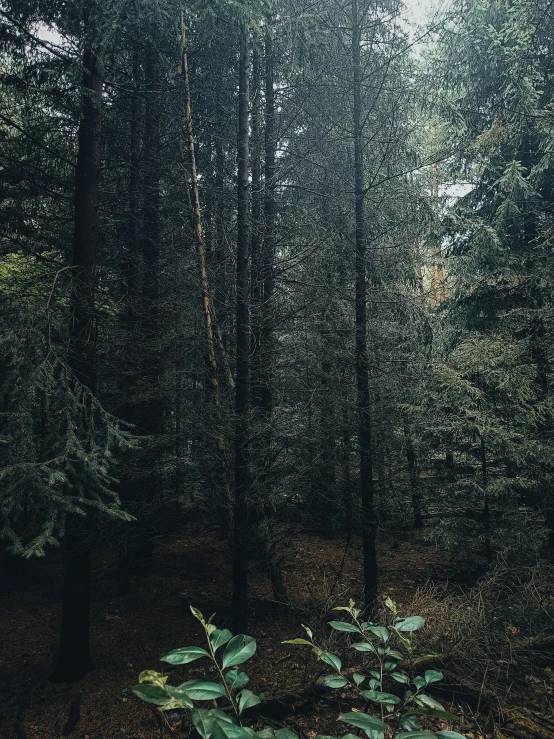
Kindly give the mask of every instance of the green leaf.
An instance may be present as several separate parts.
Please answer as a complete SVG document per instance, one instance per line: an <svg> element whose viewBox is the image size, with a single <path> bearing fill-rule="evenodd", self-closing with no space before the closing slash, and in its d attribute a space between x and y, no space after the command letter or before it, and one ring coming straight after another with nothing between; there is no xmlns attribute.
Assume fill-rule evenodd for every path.
<svg viewBox="0 0 554 739"><path fill-rule="evenodd" d="M444 710L443 706L430 696L423 694L419 694L415 699L421 706L421 703L430 708L440 710Z"/></svg>
<svg viewBox="0 0 554 739"><path fill-rule="evenodd" d="M190 605L190 609L193 615L203 624L204 624L204 619L202 613L196 608Z"/></svg>
<svg viewBox="0 0 554 739"><path fill-rule="evenodd" d="M413 684L419 689L424 687L426 684L425 678L421 676L416 676L413 680Z"/></svg>
<svg viewBox="0 0 554 739"><path fill-rule="evenodd" d="M302 645L306 645L311 646L312 644L311 642L305 639L301 638L295 638L295 639L283 641L282 643L285 644ZM258 734L260 733L259 731Z"/></svg>
<svg viewBox="0 0 554 739"><path fill-rule="evenodd" d="M228 642L224 652L222 664L224 668L237 665L246 661L254 655L256 651L256 640L252 637L245 635L237 635Z"/></svg>
<svg viewBox="0 0 554 739"><path fill-rule="evenodd" d="M282 728L275 731L275 736L276 734L277 739L298 739L298 737L295 733L290 730L285 728Z"/></svg>
<svg viewBox="0 0 554 739"><path fill-rule="evenodd" d="M203 657L210 657L209 653L204 648L194 646L171 650L161 655L159 659L170 664L186 664Z"/></svg>
<svg viewBox="0 0 554 739"><path fill-rule="evenodd" d="M178 688L185 691L192 700L212 700L227 695L224 686L219 683L212 682L201 680L190 680L181 684Z"/></svg>
<svg viewBox="0 0 554 739"><path fill-rule="evenodd" d="M365 632L375 625L373 622L362 622L361 627Z"/></svg>
<svg viewBox="0 0 554 739"><path fill-rule="evenodd" d="M179 687L175 687L170 685L166 685L166 690L173 700L178 701L188 708L193 708L194 705L189 695L183 690Z"/></svg>
<svg viewBox="0 0 554 739"><path fill-rule="evenodd" d="M267 728L263 730L262 731L256 732L255 736L260 738L261 739L275 739L275 731L271 728Z"/></svg>
<svg viewBox="0 0 554 739"><path fill-rule="evenodd" d="M162 705L168 701L168 693L161 687L157 685L137 685L130 688L136 696L142 700L157 705Z"/></svg>
<svg viewBox="0 0 554 739"><path fill-rule="evenodd" d="M425 661L437 659L440 658L441 655L433 653L429 653L429 654L422 655L416 658L412 661L412 666L414 666Z"/></svg>
<svg viewBox="0 0 554 739"><path fill-rule="evenodd" d="M385 726L384 722L377 718L367 714L359 712L350 712L339 716L339 720L348 724L362 729L370 739L381 739L384 735Z"/></svg>
<svg viewBox="0 0 554 739"><path fill-rule="evenodd" d="M397 704L401 702L400 698L395 695L388 693L372 690L362 691L360 694L365 698L374 702L385 704Z"/></svg>
<svg viewBox="0 0 554 739"><path fill-rule="evenodd" d="M250 739L254 733L251 729L239 726L234 719L218 709L192 709L191 716L194 725L197 730L204 739Z"/></svg>
<svg viewBox="0 0 554 739"><path fill-rule="evenodd" d="M232 637L232 633L227 629L217 629L210 634L210 641L214 652L221 646L227 643Z"/></svg>
<svg viewBox="0 0 554 739"><path fill-rule="evenodd" d="M388 656L398 660L402 662L405 658L403 654L397 651L393 650L389 650L388 655Z"/></svg>
<svg viewBox="0 0 554 739"><path fill-rule="evenodd" d="M168 676L164 676L163 674L153 670L144 670L139 675L139 683L141 684L146 682L152 684L157 685L163 688L167 682Z"/></svg>
<svg viewBox="0 0 554 739"><path fill-rule="evenodd" d="M421 729L420 720L416 717L411 715L409 716L405 716L401 718L400 722L402 727L407 731L413 732L414 731L420 731Z"/></svg>
<svg viewBox="0 0 554 739"><path fill-rule="evenodd" d="M424 672L424 677L427 684L435 683L442 680L444 676L440 671L434 670L428 670Z"/></svg>
<svg viewBox="0 0 554 739"><path fill-rule="evenodd" d="M211 711L204 709L199 709L193 708L191 711L191 719L196 729L203 739L209 739L215 728L216 724L216 718Z"/></svg>
<svg viewBox="0 0 554 739"><path fill-rule="evenodd" d="M422 731L408 732L403 732L395 735L395 739L435 739L435 735L431 732L427 730L420 730Z"/></svg>
<svg viewBox="0 0 554 739"><path fill-rule="evenodd" d="M365 676L359 673L354 673L353 676L354 681L356 685L357 686L358 686L363 683L364 680L366 679Z"/></svg>
<svg viewBox="0 0 554 739"><path fill-rule="evenodd" d="M344 632L348 632L359 633L358 627L348 623L340 621L330 621L329 624L332 628L338 631Z"/></svg>
<svg viewBox="0 0 554 739"><path fill-rule="evenodd" d="M340 659L335 655L329 652L325 652L322 656L321 659L335 669L340 672L342 664Z"/></svg>
<svg viewBox="0 0 554 739"><path fill-rule="evenodd" d="M246 689L239 692L237 698L239 713L241 713L248 708L252 707L261 703L263 699L263 693L261 696L256 694L249 690Z"/></svg>
<svg viewBox="0 0 554 739"><path fill-rule="evenodd" d="M232 688L238 688L242 687L248 683L249 677L242 671L234 670L230 670L225 676L225 682Z"/></svg>
<svg viewBox="0 0 554 739"><path fill-rule="evenodd" d="M396 623L395 626L396 629L401 632L412 632L421 629L425 623L425 619L419 616L411 616Z"/></svg>
<svg viewBox="0 0 554 739"><path fill-rule="evenodd" d="M243 727L218 718L216 718L214 730L211 735L211 739L249 739L254 735L254 731L248 727Z"/></svg>
<svg viewBox="0 0 554 739"><path fill-rule="evenodd" d="M323 682L324 685L331 688L341 688L348 684L348 680L338 675L328 675L324 677Z"/></svg>
<svg viewBox="0 0 554 739"><path fill-rule="evenodd" d="M371 626L367 629L375 634L380 640L382 643L386 644L390 637L390 632L386 627L380 626Z"/></svg>
<svg viewBox="0 0 554 739"><path fill-rule="evenodd" d="M358 651L367 652L375 652L375 647L371 644L367 642L358 642L351 645L351 646Z"/></svg>
<svg viewBox="0 0 554 739"><path fill-rule="evenodd" d="M209 709L212 715L218 720L230 723L234 725L239 725L236 719L228 714L224 711L219 709Z"/></svg>
<svg viewBox="0 0 554 739"><path fill-rule="evenodd" d="M405 684L409 684L409 678L406 674L401 672L396 671L394 672L389 673L389 676L397 682Z"/></svg>
<svg viewBox="0 0 554 739"><path fill-rule="evenodd" d="M440 739L466 739L466 737L459 733L451 731L439 731L434 735Z"/></svg>
<svg viewBox="0 0 554 739"><path fill-rule="evenodd" d="M351 733L347 733L340 738L343 739L359 739L359 737L358 736Z"/></svg>
<svg viewBox="0 0 554 739"><path fill-rule="evenodd" d="M181 701L174 699L169 699L161 706L157 709L162 712L164 711L184 709L185 707Z"/></svg>

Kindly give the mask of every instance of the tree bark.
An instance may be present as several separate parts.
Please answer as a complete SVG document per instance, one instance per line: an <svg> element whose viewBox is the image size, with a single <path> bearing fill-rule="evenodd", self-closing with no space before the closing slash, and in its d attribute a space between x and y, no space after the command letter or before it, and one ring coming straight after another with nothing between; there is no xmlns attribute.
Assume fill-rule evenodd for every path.
<svg viewBox="0 0 554 739"><path fill-rule="evenodd" d="M248 538L249 448L248 412L249 402L249 215L249 79L248 71L249 59L248 29L244 22L241 27L239 74L237 218L236 331L236 379L235 402L236 419L235 442L235 492L233 506L233 544L232 549L233 571L233 595L232 600L234 633L246 633L248 624L248 558L247 554Z"/></svg>
<svg viewBox="0 0 554 739"><path fill-rule="evenodd" d="M488 564L492 563L492 551L490 525L490 513L489 498L487 490L488 478L487 460L485 442L481 433L480 435L480 446L482 479L484 491L484 500L483 519L484 525L485 547Z"/></svg>
<svg viewBox="0 0 554 739"><path fill-rule="evenodd" d="M73 272L71 299L71 314L69 364L76 377L91 393L95 391L95 352L96 346L94 328L95 309L94 294L97 240L100 168L101 164L101 111L103 80L102 64L92 48L89 31L83 55L83 65L81 114L78 132L78 149L75 179L75 208L72 264ZM64 573L59 657L52 679L56 681L71 681L79 679L94 668L90 652L90 600L91 560L89 536L85 526L78 527L70 520L64 540ZM84 23L89 26L94 9L89 8Z"/></svg>
<svg viewBox="0 0 554 739"><path fill-rule="evenodd" d="M378 575L376 551L376 520L374 506L374 493L370 402L369 369L367 342L367 315L365 205L363 147L362 82L361 55L361 21L358 8L358 0L352 0L352 27L351 50L353 94L354 175L355 207L355 356L358 402L361 510L362 517L364 601L367 608L373 609L378 594Z"/></svg>

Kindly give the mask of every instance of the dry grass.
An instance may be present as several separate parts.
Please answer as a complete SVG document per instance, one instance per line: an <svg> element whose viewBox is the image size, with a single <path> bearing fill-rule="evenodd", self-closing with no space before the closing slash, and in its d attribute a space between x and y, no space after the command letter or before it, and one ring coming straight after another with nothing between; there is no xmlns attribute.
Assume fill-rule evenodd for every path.
<svg viewBox="0 0 554 739"><path fill-rule="evenodd" d="M488 698L497 696L505 699L530 679L541 679L544 667L554 663L554 568L547 564L519 568L515 571L504 564L500 564L470 589L464 592L450 592L447 586L428 585L419 589L406 607L412 613L424 616L428 623L419 638L426 648L440 655L451 686L461 685Z"/></svg>

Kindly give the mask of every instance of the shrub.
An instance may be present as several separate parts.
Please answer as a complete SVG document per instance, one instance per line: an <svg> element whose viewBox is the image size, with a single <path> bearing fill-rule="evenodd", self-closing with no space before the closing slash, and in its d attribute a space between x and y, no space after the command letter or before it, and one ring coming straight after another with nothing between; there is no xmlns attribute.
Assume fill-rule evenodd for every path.
<svg viewBox="0 0 554 739"><path fill-rule="evenodd" d="M343 669L340 657L315 644L313 631L304 625L307 638L288 639L287 644L310 646L317 658L332 667L333 673L326 676L323 682L329 688L350 689L353 697L360 696L368 706L379 712L380 716L356 709L338 716L340 721L352 727L351 731L362 730L369 739L384 739L385 735L401 739L465 739L462 735L451 731L430 732L421 728L419 717L425 716L457 721L457 717L445 711L441 705L425 692L427 686L442 679L442 674L435 670L427 670L421 675L415 674L415 667L437 655L418 654L408 634L422 627L425 620L418 616L399 618L395 604L387 598L386 603L394 618L394 625L387 627L360 620L360 611L351 600L348 606L334 609L348 613L350 621L330 621L333 630L357 637L350 647L369 662L367 674L356 672L351 675ZM213 616L206 620L198 609L191 607L192 612L204 629L207 647L193 646L174 649L160 656L161 661L174 665L187 664L202 658L210 660L220 680L188 680L177 686L168 685L168 676L150 669L140 673L138 685L132 687L134 694L142 700L156 705L160 711L179 709L190 712L191 721L202 739L281 739L299 739L291 730L269 728L256 732L245 724L245 712L263 702L264 696L245 687L249 681L247 674L239 667L255 654L257 645L253 636L233 635L229 630L217 628L212 622ZM196 707L207 701L217 702L217 708ZM348 733L341 739L358 739L354 733ZM401 685L401 695L392 692ZM331 736L318 739L336 739Z"/></svg>

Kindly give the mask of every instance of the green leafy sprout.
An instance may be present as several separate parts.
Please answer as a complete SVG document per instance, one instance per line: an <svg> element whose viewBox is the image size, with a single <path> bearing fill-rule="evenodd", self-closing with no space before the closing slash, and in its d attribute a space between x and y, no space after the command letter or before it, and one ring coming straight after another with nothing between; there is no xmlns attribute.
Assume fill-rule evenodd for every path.
<svg viewBox="0 0 554 739"><path fill-rule="evenodd" d="M357 639L348 645L369 663L362 673L345 670L339 657L315 644L313 630L303 625L307 638L288 639L285 644L309 646L318 659L330 666L334 671L323 678L324 685L333 689L351 689L353 697L361 697L367 702L368 710L355 709L339 716L339 721L363 732L370 739L382 739L392 736L396 739L465 739L464 735L451 731L432 732L421 728L420 717L424 716L452 721L459 720L426 692L428 686L443 679L442 672L428 668L423 674L415 674L414 667L438 656L433 654L418 654L410 635L424 626L425 620L419 616L399 617L395 604L388 598L385 603L392 615L393 625L383 626L360 620L361 612L351 599L349 605L334 608L349 614L349 621L330 621L331 628ZM250 677L239 667L256 653L256 639L246 635L234 635L227 629L219 629L213 622L214 614L207 621L199 610L191 606L191 612L204 629L207 647L193 646L174 649L161 655L160 660L171 665L184 665L200 659L208 659L219 676L219 681L193 679L176 686L168 685L168 676L154 670L140 672L139 683L131 688L139 699L157 706L160 711L179 709L190 712L191 722L203 739L297 739L297 735L285 728L267 728L257 732L245 724L245 711L261 703L265 696L246 688ZM215 707L197 707L196 703L210 701ZM355 734L348 733L340 739L359 739ZM320 736L316 739L338 739L330 736Z"/></svg>
<svg viewBox="0 0 554 739"><path fill-rule="evenodd" d="M451 721L460 721L459 717L446 711L443 706L426 692L428 686L443 679L442 673L430 668L422 674L415 674L414 667L439 656L430 653L418 654L410 635L424 626L425 620L420 616L400 617L395 603L388 597L384 603L391 613L393 623L387 627L370 622L360 620L361 612L351 599L348 606L340 606L332 610L345 612L350 617L348 621L330 621L329 625L336 631L346 633L354 640L348 645L365 659L368 668L362 672L344 671L341 658L316 644L312 630L303 624L307 637L288 640L284 643L310 647L317 658L331 667L333 672L323 677L323 684L331 689L351 690L353 697L363 697L372 713L355 709L339 716L339 721L363 731L369 739L384 739L385 735L401 739L465 739L464 735L451 731L439 731L435 733L421 728L420 717L424 716ZM348 734L341 739L353 739L354 735Z"/></svg>

